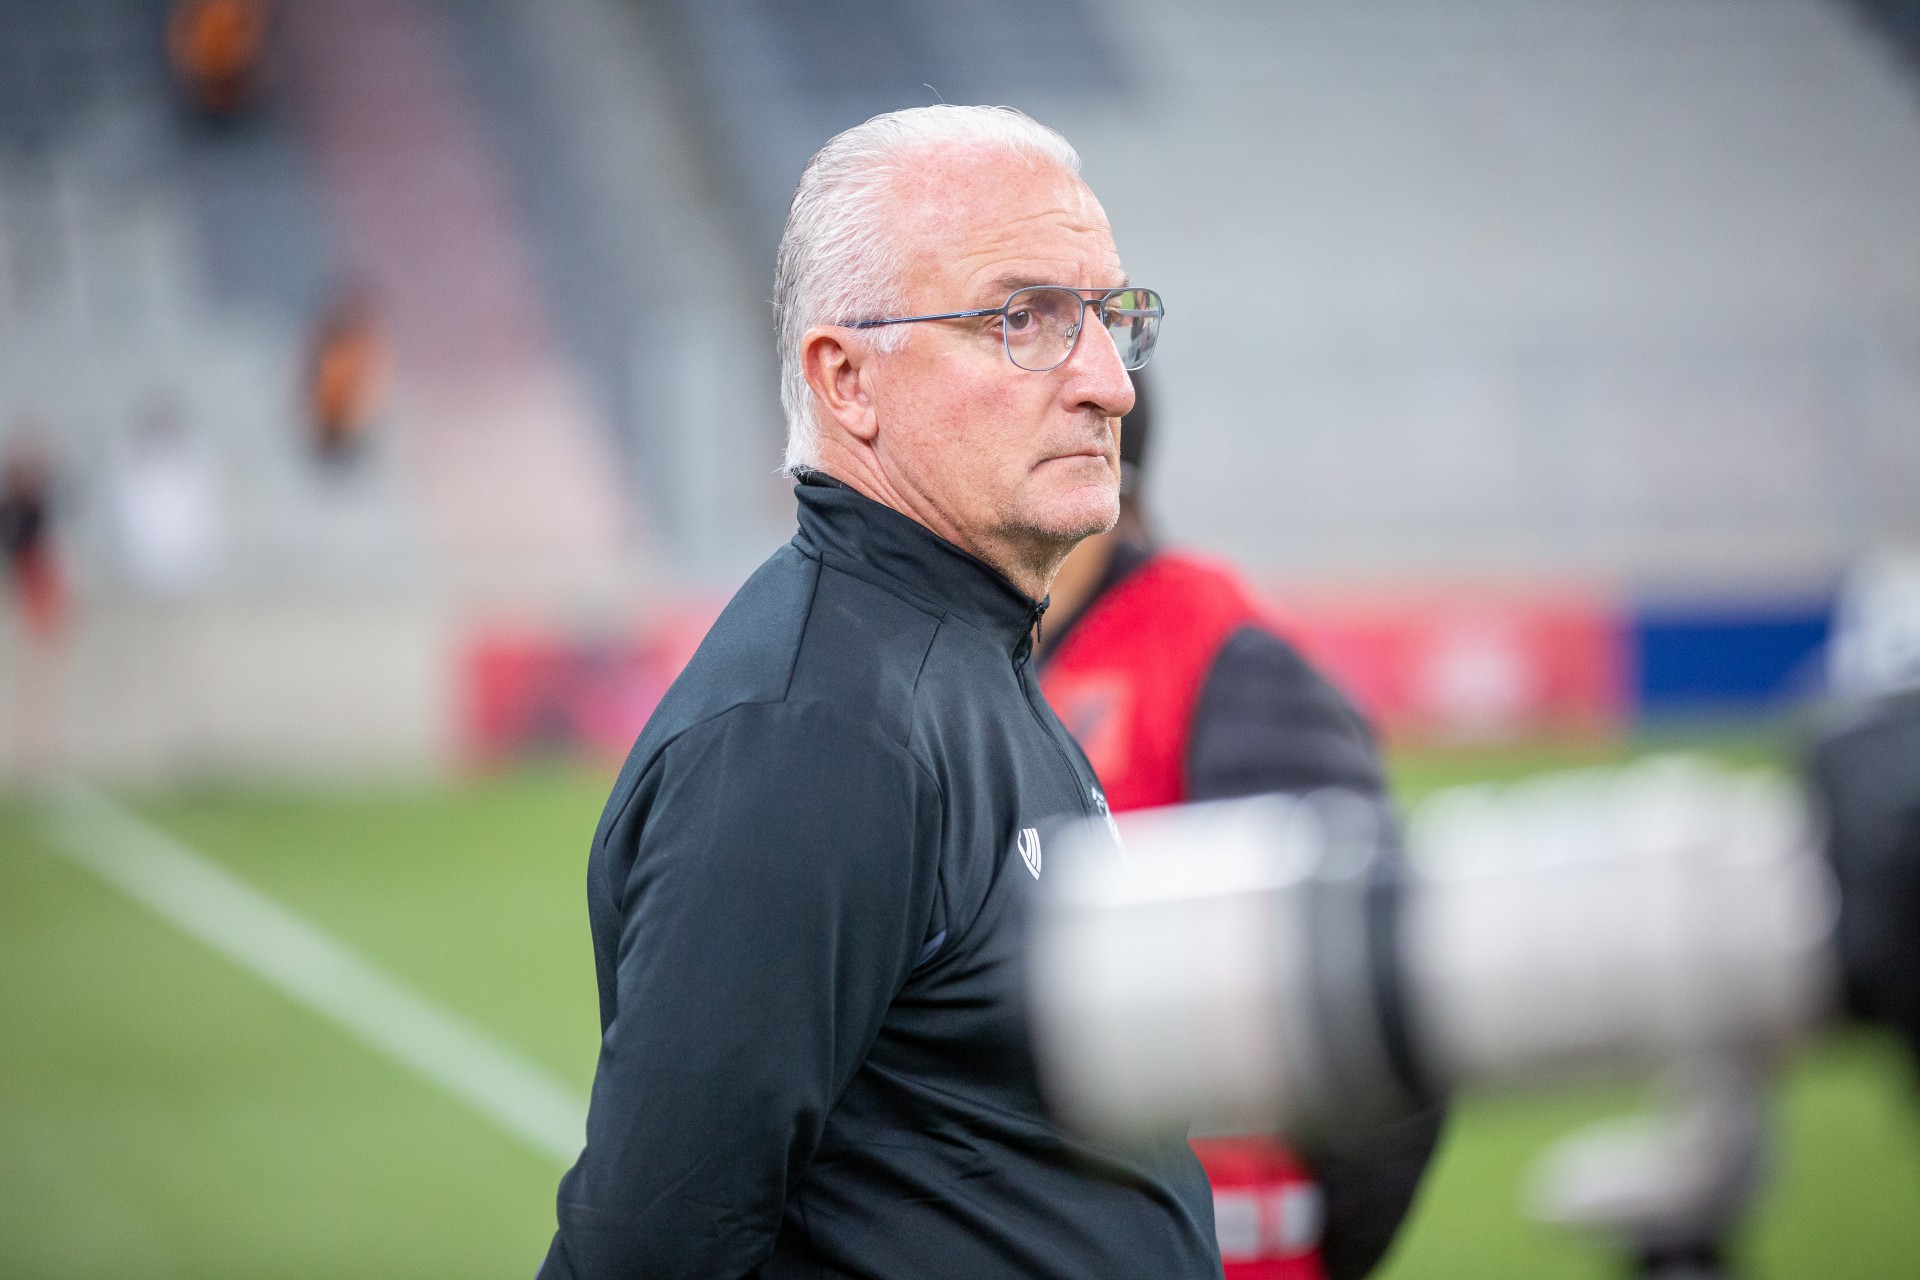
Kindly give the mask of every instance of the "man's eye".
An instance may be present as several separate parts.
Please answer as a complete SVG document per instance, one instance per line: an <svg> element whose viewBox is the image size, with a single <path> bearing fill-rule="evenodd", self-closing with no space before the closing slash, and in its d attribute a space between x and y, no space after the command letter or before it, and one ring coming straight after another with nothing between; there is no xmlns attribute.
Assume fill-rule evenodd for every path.
<svg viewBox="0 0 1920 1280"><path fill-rule="evenodd" d="M1033 312L1028 309L1017 309L1007 313L1005 323L1008 330L1015 333L1022 332L1032 327L1035 322Z"/></svg>

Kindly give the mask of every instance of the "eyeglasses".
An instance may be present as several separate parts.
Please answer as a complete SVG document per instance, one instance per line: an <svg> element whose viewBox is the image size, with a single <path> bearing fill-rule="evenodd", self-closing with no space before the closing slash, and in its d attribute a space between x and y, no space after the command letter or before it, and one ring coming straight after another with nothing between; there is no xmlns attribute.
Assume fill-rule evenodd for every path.
<svg viewBox="0 0 1920 1280"><path fill-rule="evenodd" d="M1072 355L1082 330L1085 309L1093 307L1115 345L1124 368L1132 372L1145 366L1154 347L1164 310L1161 296L1154 290L1130 287L1106 290L1084 290L1052 285L1027 287L1014 291L1000 307L944 313L848 322L847 327L861 329L917 322L1001 316L1001 334L1008 357L1017 368L1042 373L1058 367Z"/></svg>

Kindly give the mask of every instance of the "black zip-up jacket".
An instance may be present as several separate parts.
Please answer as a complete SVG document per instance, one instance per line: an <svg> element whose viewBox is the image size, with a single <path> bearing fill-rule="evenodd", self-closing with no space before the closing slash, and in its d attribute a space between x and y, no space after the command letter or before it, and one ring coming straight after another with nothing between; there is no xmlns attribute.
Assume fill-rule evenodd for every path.
<svg viewBox="0 0 1920 1280"><path fill-rule="evenodd" d="M1019 957L1025 902L1046 869L1040 834L1052 818L1101 814L1106 802L1084 757L1044 702L1032 669L1031 636L1042 609L998 573L901 514L818 475L798 484L799 532L742 587L646 725L616 784L592 845L588 891L603 1031L584 1152L559 1188L558 1227L541 1278L813 1277L1160 1280L1219 1276L1209 1187L1185 1144L1146 1159L1098 1151L1060 1135L1045 1118L1028 1045Z"/></svg>

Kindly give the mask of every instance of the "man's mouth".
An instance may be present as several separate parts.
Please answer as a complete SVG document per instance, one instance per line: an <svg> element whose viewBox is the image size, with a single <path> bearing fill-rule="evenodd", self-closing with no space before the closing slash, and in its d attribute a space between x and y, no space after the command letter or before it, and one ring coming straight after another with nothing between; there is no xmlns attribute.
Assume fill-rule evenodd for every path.
<svg viewBox="0 0 1920 1280"><path fill-rule="evenodd" d="M1107 451L1094 447L1083 448L1069 451L1050 456L1043 461L1055 461L1082 458L1096 459L1104 463L1110 462L1111 455Z"/></svg>

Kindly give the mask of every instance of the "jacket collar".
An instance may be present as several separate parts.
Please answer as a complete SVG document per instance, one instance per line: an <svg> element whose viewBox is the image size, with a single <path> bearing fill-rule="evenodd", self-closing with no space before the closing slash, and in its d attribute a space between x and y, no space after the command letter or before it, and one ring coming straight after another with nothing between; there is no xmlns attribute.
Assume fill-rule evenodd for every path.
<svg viewBox="0 0 1920 1280"><path fill-rule="evenodd" d="M908 597L943 615L951 614L994 637L1011 654L1020 655L1030 643L1032 630L1047 606L1028 597L997 570L903 514L869 498L823 472L802 472L795 486L799 527L793 543L806 554L829 562L896 595Z"/></svg>

